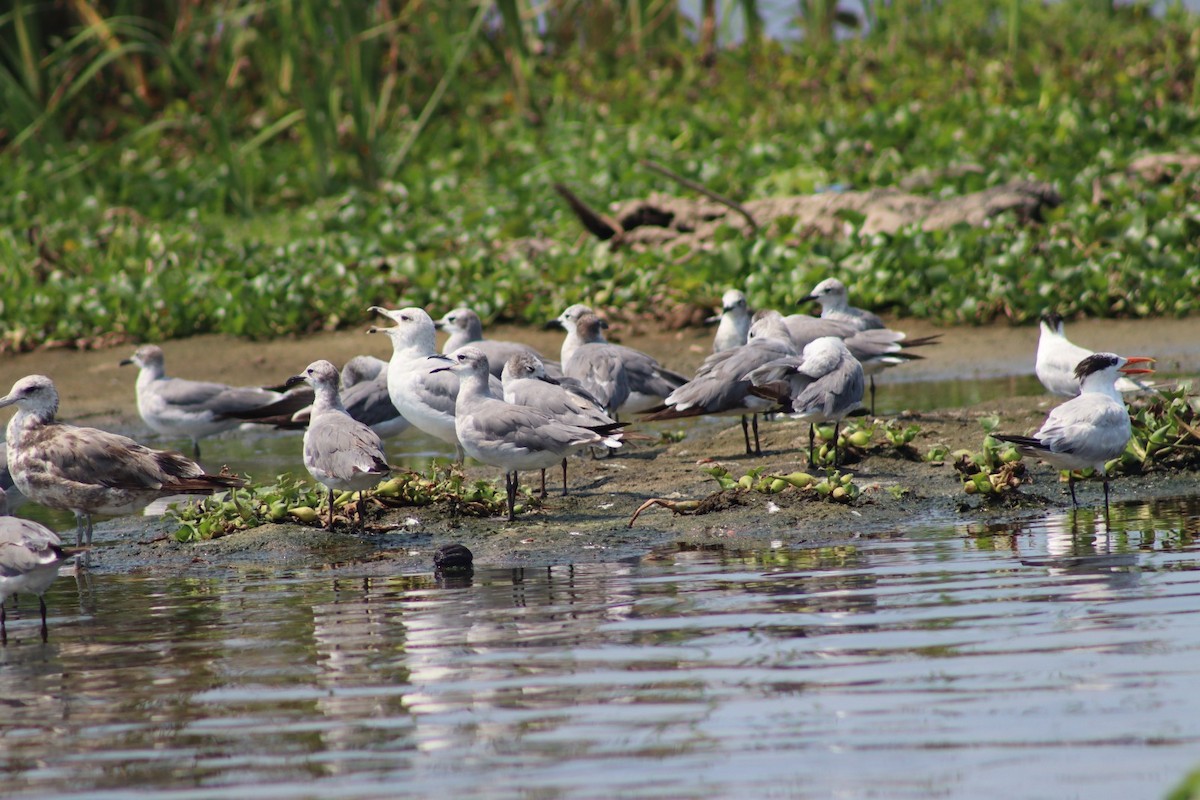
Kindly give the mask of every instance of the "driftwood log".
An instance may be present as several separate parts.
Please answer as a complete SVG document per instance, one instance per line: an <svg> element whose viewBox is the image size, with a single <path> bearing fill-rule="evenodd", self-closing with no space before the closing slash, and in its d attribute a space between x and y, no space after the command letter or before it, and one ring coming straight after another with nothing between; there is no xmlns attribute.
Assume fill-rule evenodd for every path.
<svg viewBox="0 0 1200 800"><path fill-rule="evenodd" d="M983 226L1000 213L1014 212L1021 221L1038 221L1044 209L1058 205L1062 200L1050 184L1032 181L1016 181L975 193L942 199L918 195L892 188L758 199L737 204L730 201L718 202L707 197L691 198L655 193L646 198L613 202L604 213L593 210L565 187L559 189L589 231L616 246L629 246L637 249L686 247L701 250L713 244L717 230L728 225L752 233L751 224L767 230L778 221L796 235L830 237L844 234L852 228L850 218L861 216L861 230L865 233L891 233L915 224L926 230L944 229L959 224Z"/></svg>

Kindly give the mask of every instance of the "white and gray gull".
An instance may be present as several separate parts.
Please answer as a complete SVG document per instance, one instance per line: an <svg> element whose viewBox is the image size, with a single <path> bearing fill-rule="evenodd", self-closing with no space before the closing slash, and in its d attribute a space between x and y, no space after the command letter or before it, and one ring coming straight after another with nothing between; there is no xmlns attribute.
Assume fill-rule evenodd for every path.
<svg viewBox="0 0 1200 800"><path fill-rule="evenodd" d="M771 313L754 322L748 344L716 352L706 358L690 381L672 392L664 401L664 407L655 410L643 419L650 421L675 419L704 415L740 415L747 455L761 454L757 415L777 407L778 402L752 393L752 383L746 376L751 370L798 354L780 315ZM748 414L753 418L754 445L751 449Z"/></svg>
<svg viewBox="0 0 1200 800"><path fill-rule="evenodd" d="M717 323L718 327L714 337L713 352L716 353L742 346L747 343L752 320L744 293L734 288L723 293L721 314L705 320L709 323Z"/></svg>
<svg viewBox="0 0 1200 800"><path fill-rule="evenodd" d="M875 414L875 386L874 377L885 369L921 357L908 352L911 348L936 343L940 338L939 334L910 340L902 333L888 329L882 319L872 312L849 305L847 287L835 277L820 282L803 301L817 301L823 307L819 322L826 325L835 324L851 329L849 333L836 330L819 330L813 318L802 315L787 318L797 347L802 349L808 342L804 340L804 333L814 338L831 335L845 339L852 354L859 360L870 383L870 412Z"/></svg>
<svg viewBox="0 0 1200 800"><path fill-rule="evenodd" d="M141 418L155 432L168 436L189 438L193 445L194 458L200 458L200 438L233 429L242 423L237 414L277 402L281 394L258 387L238 387L215 382L198 381L165 376L163 349L156 345L148 344L139 347L132 356L121 361L120 365L136 365L139 369L136 385L137 406Z"/></svg>
<svg viewBox="0 0 1200 800"><path fill-rule="evenodd" d="M16 487L30 500L50 508L73 511L77 521L77 543L92 542L92 514L119 515L138 511L157 499L176 494L207 494L246 485L236 476L207 474L198 464L179 453L150 449L127 437L88 427L79 427L55 421L60 399L51 378L32 374L17 381L8 394L0 399L0 407L16 404L18 411L7 424L7 459Z"/></svg>
<svg viewBox="0 0 1200 800"><path fill-rule="evenodd" d="M1109 503L1109 484L1105 463L1121 455L1131 435L1131 424L1127 408L1115 385L1119 375L1149 374L1154 370L1131 365L1154 362L1150 357L1124 357L1111 353L1097 353L1086 357L1077 366L1075 372L1081 386L1081 394L1053 409L1037 432L1031 436L992 434L998 440L1014 444L1023 455L1035 457L1061 470L1069 470L1068 481L1073 507L1077 506L1073 471L1091 468L1101 473L1104 485L1105 511Z"/></svg>
<svg viewBox="0 0 1200 800"><path fill-rule="evenodd" d="M483 463L502 468L505 472L509 520L515 519L515 502L519 470L545 469L558 463L567 455L590 446L620 447L618 424L583 427L562 422L534 408L507 403L494 394L489 385L489 369L486 357L481 351L469 346L460 349L451 356L436 356L433 360L447 365L437 367L437 372L450 371L458 376L460 383L456 406L455 423L459 440L467 454Z"/></svg>
<svg viewBox="0 0 1200 800"><path fill-rule="evenodd" d="M582 306L572 306L556 320L568 331L563 346L563 374L578 380L584 388L602 403L607 413L615 418L621 413L637 413L659 407L667 396L688 381L687 377L664 368L651 356L632 348L607 342L603 332L608 324L590 312L571 313Z"/></svg>
<svg viewBox="0 0 1200 800"><path fill-rule="evenodd" d="M815 424L821 422L834 422L834 467L840 462L837 442L841 420L861 404L865 383L862 368L841 339L833 336L819 338L806 345L800 355L774 361L750 371L746 376L756 387L754 391L781 404L790 416L809 423L809 464L814 464Z"/></svg>
<svg viewBox="0 0 1200 800"><path fill-rule="evenodd" d="M323 359L310 364L302 374L289 378L288 385L304 382L313 387L315 397L303 441L303 463L313 477L327 487L329 504L328 527L332 531L334 522L334 491L358 491L358 521L360 530L364 527L363 490L372 488L390 473L380 437L367 425L352 418L344 407L339 392L340 376L333 364Z"/></svg>
<svg viewBox="0 0 1200 800"><path fill-rule="evenodd" d="M392 403L387 383L387 361L366 355L358 355L346 362L341 371L341 385L340 396L344 407L353 419L369 426L382 438L390 438L412 427ZM265 424L287 430L303 430L308 426L315 394L310 388L297 386L286 397L268 406L238 415L239 419L258 424Z"/></svg>
<svg viewBox="0 0 1200 800"><path fill-rule="evenodd" d="M541 360L549 374L561 375L560 365L556 362L547 362L536 349L523 343L502 340L484 339L481 319L471 308L461 307L448 312L439 320L435 321L435 327L450 334L442 346L441 352L447 355L464 346L469 345L477 348L488 357L491 372L495 377L500 378L505 365L512 356L519 354L530 354Z"/></svg>
<svg viewBox="0 0 1200 800"><path fill-rule="evenodd" d="M530 354L516 354L507 361L502 372L503 396L507 403L532 407L562 422L583 427L612 426L616 421L605 413L602 404L576 381L566 377L559 379L548 376L540 359ZM563 495L567 495L567 457L562 459ZM542 496L545 497L545 478L543 469L542 480Z"/></svg>
<svg viewBox="0 0 1200 800"><path fill-rule="evenodd" d="M457 461L461 463L464 453L455 431L455 402L458 391L458 378L452 373L432 371L437 365L429 361L429 357L436 354L436 330L432 318L420 307L409 307L396 310L372 307L370 311L390 319L395 325L391 327L371 327L368 332L388 335L392 342L393 352L387 372L389 394L396 409L416 428L455 447ZM503 391L499 381L493 377L496 393Z"/></svg>
<svg viewBox="0 0 1200 800"><path fill-rule="evenodd" d="M57 577L61 565L75 554L63 548L59 536L44 525L30 520L9 516L4 492L0 490L0 644L7 644L6 615L5 603L8 597L19 594L33 594L38 597L41 620L41 637L43 642L48 640L47 610L44 598L45 592Z"/></svg>

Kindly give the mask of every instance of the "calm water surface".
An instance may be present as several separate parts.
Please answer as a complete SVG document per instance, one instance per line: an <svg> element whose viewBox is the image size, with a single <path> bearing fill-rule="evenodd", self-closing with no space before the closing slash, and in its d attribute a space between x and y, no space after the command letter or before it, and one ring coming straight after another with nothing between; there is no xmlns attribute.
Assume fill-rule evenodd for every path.
<svg viewBox="0 0 1200 800"><path fill-rule="evenodd" d="M10 645L0 650L0 768L6 796L153 797L484 797L488 798L737 797L1157 797L1200 762L1200 556L1200 503L1195 498L1115 507L1110 527L1091 513L1042 515L1012 528L928 530L816 550L665 550L638 562L517 570L480 570L470 579L439 580L428 574L365 578L352 565L307 572L236 571L203 581L141 574L62 577L50 591L51 641L39 644L34 603L10 616Z"/></svg>

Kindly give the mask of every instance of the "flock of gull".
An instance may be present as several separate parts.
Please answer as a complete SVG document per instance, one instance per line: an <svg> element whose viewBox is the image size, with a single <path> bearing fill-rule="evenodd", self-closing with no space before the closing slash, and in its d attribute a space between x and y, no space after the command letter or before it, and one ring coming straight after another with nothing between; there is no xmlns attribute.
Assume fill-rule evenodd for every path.
<svg viewBox="0 0 1200 800"><path fill-rule="evenodd" d="M919 357L913 350L936 342L937 336L914 339L887 328L878 316L849 304L845 285L827 278L805 299L821 304L821 316L762 311L752 314L741 291L725 292L712 352L691 378L667 369L646 353L605 340L606 322L585 305L571 305L553 323L566 331L558 361L549 360L525 344L485 339L479 317L468 308L455 309L436 321L422 308L370 309L391 324L367 331L388 336L394 350L388 362L367 355L351 359L341 370L321 359L276 388L238 387L166 376L162 349L146 344L122 363L138 367L136 394L140 416L155 433L191 441L193 456L148 448L125 436L57 421L59 398L51 378L34 374L18 380L0 404L18 408L7 427L5 454L11 486L5 486L46 507L74 512L77 526L76 547L91 546L93 515L133 514L159 498L182 494L209 494L245 485L237 475L208 473L199 463L201 439L250 422L303 430L303 464L329 494L327 526L334 527L334 492L359 491L358 526L364 527L362 493L390 475L383 440L413 427L452 446L460 463L466 456L504 471L509 519L514 519L519 472L539 469L544 497L547 470L560 465L566 495L568 456L579 452L606 453L622 447L629 419L667 420L706 415L740 415L746 454L761 454L758 415L781 414L809 423L809 463L814 463L814 425L834 424L834 465L838 465L837 426L868 400L873 414L875 374ZM1062 470L1096 469L1122 452L1130 436L1130 420L1120 392L1146 388L1122 376L1149 372L1146 358L1092 353L1067 341L1059 317L1047 313L1042 322L1035 373L1050 392L1073 398L1052 410L1042 427L1030 436L996 436ZM4 600L19 591L41 597L71 550L43 525L9 516L0 505L0 641L6 641ZM435 335L439 328L450 334L439 353ZM42 637L46 637L45 604L41 601Z"/></svg>

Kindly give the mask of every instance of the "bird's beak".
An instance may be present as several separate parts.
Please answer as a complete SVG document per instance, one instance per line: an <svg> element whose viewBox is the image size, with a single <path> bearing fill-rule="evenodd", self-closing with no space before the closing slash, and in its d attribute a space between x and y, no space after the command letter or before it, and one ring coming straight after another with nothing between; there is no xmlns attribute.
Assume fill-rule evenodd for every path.
<svg viewBox="0 0 1200 800"><path fill-rule="evenodd" d="M798 302L814 302L818 300L817 296L811 294L800 299Z"/></svg>
<svg viewBox="0 0 1200 800"><path fill-rule="evenodd" d="M558 380L547 375L543 376L539 376L538 379L549 384L556 385L561 385L561 381Z"/></svg>
<svg viewBox="0 0 1200 800"><path fill-rule="evenodd" d="M556 318L545 323L543 327L543 330L565 329L565 327L560 319Z"/></svg>
<svg viewBox="0 0 1200 800"><path fill-rule="evenodd" d="M290 388L294 386L299 383L304 382L305 379L303 375L297 375L289 377L285 382L284 385L285 388Z"/></svg>
<svg viewBox="0 0 1200 800"><path fill-rule="evenodd" d="M1118 370L1120 373L1128 375L1135 374L1153 374L1154 368L1148 368L1130 367L1134 364L1151 364L1155 363L1155 359L1148 357L1135 357L1126 358L1126 364Z"/></svg>
<svg viewBox="0 0 1200 800"><path fill-rule="evenodd" d="M433 322L435 329L440 330L445 330L448 324L448 322L444 319L440 319Z"/></svg>
<svg viewBox="0 0 1200 800"><path fill-rule="evenodd" d="M368 309L368 311L391 320L393 319L391 311L382 307L373 306Z"/></svg>
<svg viewBox="0 0 1200 800"><path fill-rule="evenodd" d="M433 361L446 362L450 365L446 366L441 366L431 370L429 374L432 374L445 371L451 371L453 366L454 361L450 357L443 354L434 354L427 357L427 360Z"/></svg>
<svg viewBox="0 0 1200 800"><path fill-rule="evenodd" d="M134 358L130 357L128 358L122 359L119 363L120 366L123 366L135 364Z"/></svg>
<svg viewBox="0 0 1200 800"><path fill-rule="evenodd" d="M704 322L709 325L718 323L722 320L723 313L719 314L705 318Z"/></svg>

